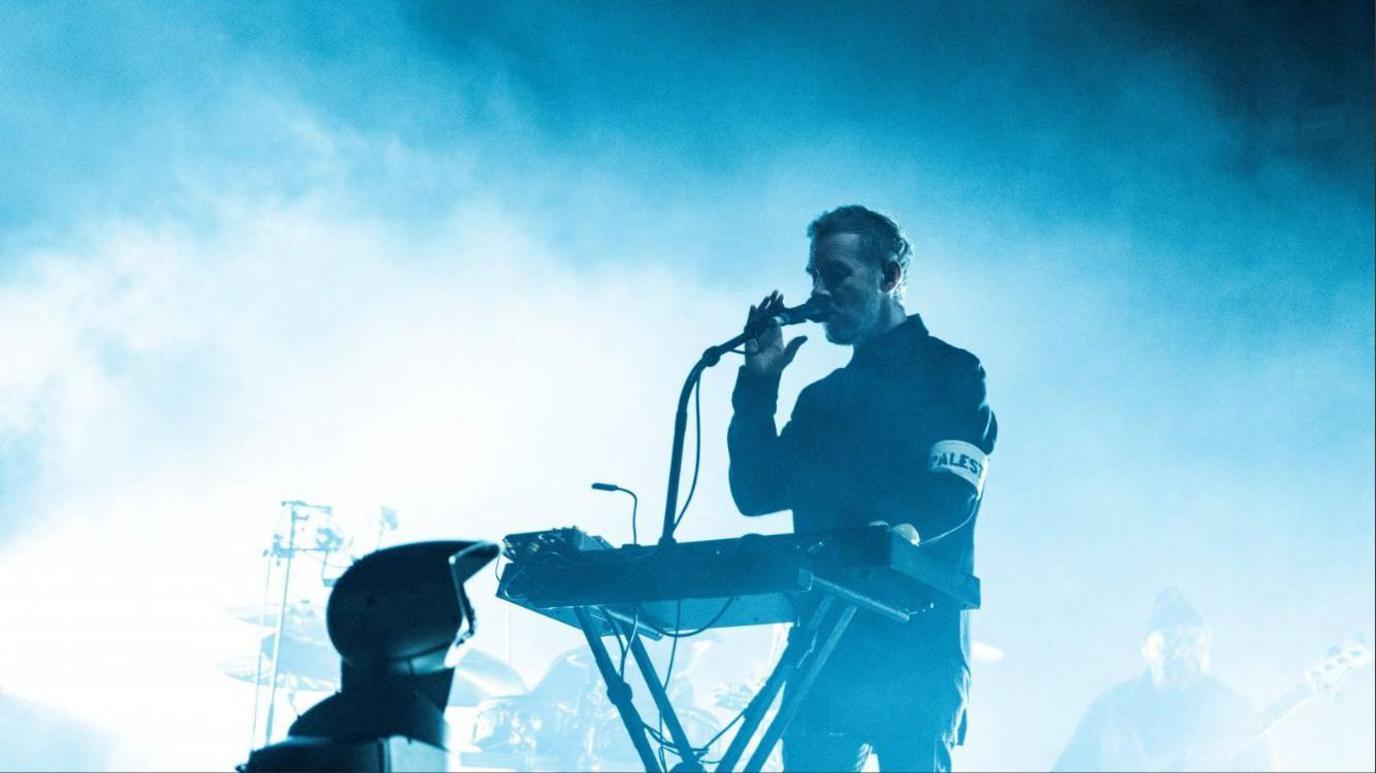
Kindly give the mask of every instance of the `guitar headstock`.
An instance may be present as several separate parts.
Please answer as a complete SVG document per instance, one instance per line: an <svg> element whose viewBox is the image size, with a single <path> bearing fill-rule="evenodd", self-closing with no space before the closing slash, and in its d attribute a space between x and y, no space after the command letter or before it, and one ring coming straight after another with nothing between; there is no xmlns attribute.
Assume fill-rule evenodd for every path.
<svg viewBox="0 0 1376 773"><path fill-rule="evenodd" d="M1332 693L1348 674L1363 667L1370 661L1372 653L1370 648L1359 642L1333 647L1312 667L1305 674L1305 682L1312 692Z"/></svg>

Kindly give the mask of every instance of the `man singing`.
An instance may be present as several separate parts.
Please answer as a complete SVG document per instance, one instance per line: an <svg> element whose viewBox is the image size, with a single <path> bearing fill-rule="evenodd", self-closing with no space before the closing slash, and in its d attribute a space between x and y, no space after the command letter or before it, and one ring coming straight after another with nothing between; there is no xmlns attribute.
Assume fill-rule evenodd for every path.
<svg viewBox="0 0 1376 773"><path fill-rule="evenodd" d="M777 432L775 414L780 376L806 339L798 336L785 345L778 327L771 327L748 344L733 396L734 413L728 435L731 489L738 508L750 517L791 509L795 532L858 528L877 521L916 528L925 552L966 572L973 572L973 531L997 424L986 400L985 373L976 357L929 334L919 315L906 315L902 302L911 249L894 221L862 206L844 206L824 214L809 226L811 294L831 307L823 328L830 343L854 347L851 362L800 392L788 425ZM968 675L968 613L939 605L901 624L861 611L852 622L783 738L784 767L791 771L860 770L870 752L876 753L882 770L949 771L951 748L963 739ZM784 308L777 291L750 309L747 328Z"/></svg>

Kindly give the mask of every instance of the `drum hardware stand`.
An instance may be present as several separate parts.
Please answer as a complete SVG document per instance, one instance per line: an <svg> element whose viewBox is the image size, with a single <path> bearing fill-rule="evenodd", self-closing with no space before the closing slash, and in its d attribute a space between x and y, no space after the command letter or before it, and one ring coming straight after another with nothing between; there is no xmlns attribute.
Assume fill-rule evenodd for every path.
<svg viewBox="0 0 1376 773"><path fill-rule="evenodd" d="M332 548L298 548L296 542L298 524L309 519L312 512L327 514L332 512L332 507L296 501L283 501L281 505L289 508L290 520L287 539L284 547L281 534L274 534L272 547L265 553L276 560L285 560L281 601L278 611L271 657L272 662L264 742L271 743L275 716L276 694L281 673L281 653L289 596L292 565L297 552L331 552ZM256 746L258 691L261 687L263 654L260 647L258 658L258 672L255 678L254 731L255 738L250 747ZM269 564L269 577L271 572L271 564Z"/></svg>
<svg viewBox="0 0 1376 773"><path fill-rule="evenodd" d="M823 594L816 608L790 632L788 645L759 693L752 699L742 715L743 719L716 771L730 771L740 759L777 696L796 677L800 680L783 698L778 711L743 770L760 771L774 746L779 741L858 609L863 608L899 622L908 622L909 614L803 570L799 572L800 591L815 590ZM623 616L601 607L578 606L573 609L605 682L609 698L615 707L647 772L658 773L662 770L649 742L644 723L632 701L631 689L616 669L602 639L602 630L592 612L595 608L605 624L622 633L669 731L674 749L681 761L674 770L700 771L704 769L675 712L635 627L626 623ZM832 609L838 602L843 605L833 616Z"/></svg>
<svg viewBox="0 0 1376 773"><path fill-rule="evenodd" d="M606 685L608 698L616 708L631 741L647 772L657 772L661 769L647 738L644 723L633 703L631 689L618 673L602 640L597 625L593 620L588 607L574 607L575 613ZM658 684L657 676L652 671L645 675L647 684ZM643 652L643 648L638 635L626 646L637 648Z"/></svg>

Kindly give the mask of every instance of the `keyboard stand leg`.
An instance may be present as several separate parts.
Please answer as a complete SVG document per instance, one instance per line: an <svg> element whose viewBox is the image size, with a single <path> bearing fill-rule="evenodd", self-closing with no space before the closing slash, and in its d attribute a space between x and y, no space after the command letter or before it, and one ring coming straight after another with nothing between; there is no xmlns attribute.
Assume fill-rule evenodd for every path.
<svg viewBox="0 0 1376 773"><path fill-rule="evenodd" d="M771 751L795 716L802 700L810 690L814 682L857 610L856 603L847 603L841 610L835 620L826 631L826 638L821 647L806 658L806 665L801 683L786 695L773 722L769 726L744 770L748 772L761 770Z"/></svg>
<svg viewBox="0 0 1376 773"><path fill-rule="evenodd" d="M834 602L832 596L823 596L810 616L790 632L788 644L760 692L753 698L743 714L742 723L716 769L721 772L730 772L744 752L777 695L815 645L818 630Z"/></svg>
<svg viewBox="0 0 1376 773"><path fill-rule="evenodd" d="M574 611L606 685L609 699L617 709L629 736L647 772L658 773L661 769L647 738L643 721L633 703L631 689L620 676L612 662L600 635L600 630L586 607L574 607Z"/></svg>
<svg viewBox="0 0 1376 773"><path fill-rule="evenodd" d="M673 769L683 771L699 771L703 770L677 715L672 706L665 687L659 679L654 666L638 634L632 636L631 627L618 620L613 621L627 639L628 645L650 691L679 756L682 762Z"/></svg>

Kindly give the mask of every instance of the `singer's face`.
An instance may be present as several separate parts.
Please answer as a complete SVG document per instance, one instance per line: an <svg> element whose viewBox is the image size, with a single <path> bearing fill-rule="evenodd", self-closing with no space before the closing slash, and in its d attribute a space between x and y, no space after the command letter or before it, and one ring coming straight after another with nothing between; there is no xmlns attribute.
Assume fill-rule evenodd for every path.
<svg viewBox="0 0 1376 773"><path fill-rule="evenodd" d="M824 323L825 337L834 344L855 345L868 340L880 325L883 297L881 272L862 258L860 235L851 233L836 233L813 243L807 269L813 283L812 295L828 298L833 312Z"/></svg>

